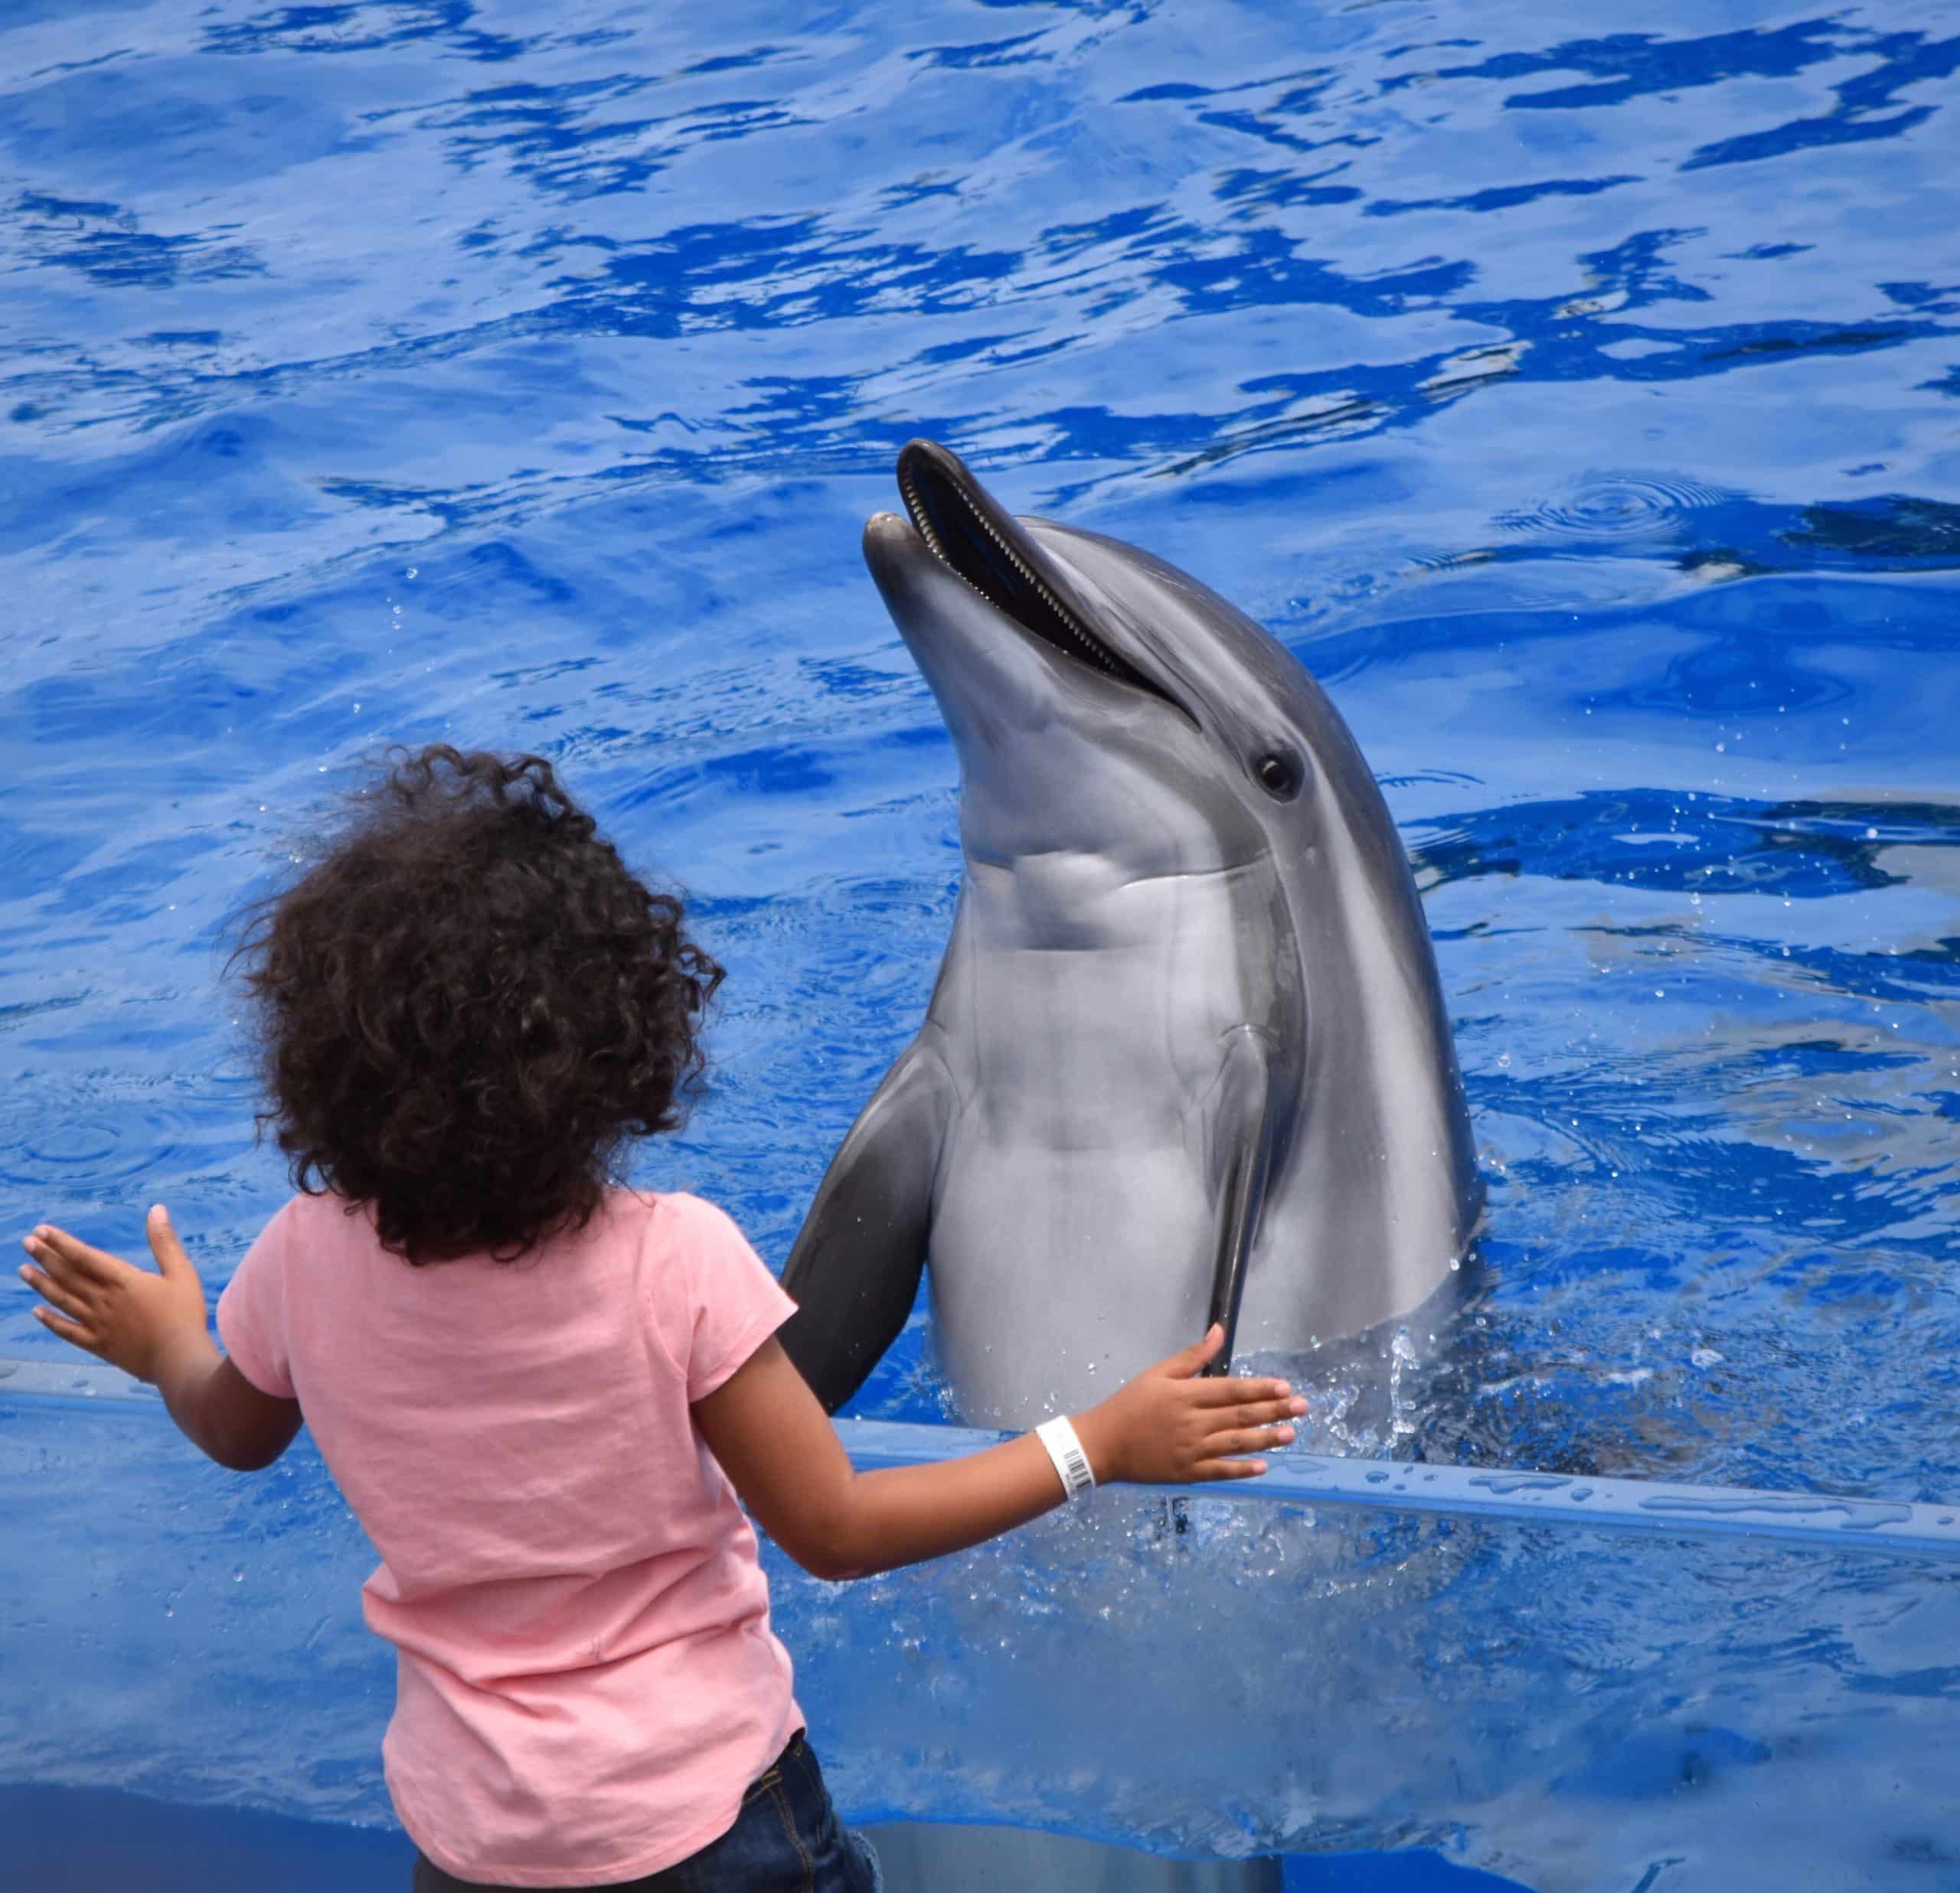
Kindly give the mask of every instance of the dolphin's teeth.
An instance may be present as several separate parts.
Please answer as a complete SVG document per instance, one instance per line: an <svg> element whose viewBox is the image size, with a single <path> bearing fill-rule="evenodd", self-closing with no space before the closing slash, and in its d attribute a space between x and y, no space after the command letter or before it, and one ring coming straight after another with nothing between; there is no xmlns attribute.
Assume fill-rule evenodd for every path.
<svg viewBox="0 0 1960 1893"><path fill-rule="evenodd" d="M935 529L912 481L901 478L901 494L913 523L935 556L976 591L980 589L955 567Z"/></svg>
<svg viewBox="0 0 1960 1893"><path fill-rule="evenodd" d="M1019 575L1047 607L1056 622L1080 648L1077 654L1112 677L1142 682L1126 665L1121 667L1106 649L1082 628L1037 573L978 509L968 508L969 513ZM910 518L933 554L972 589L999 609L1001 606L952 561L912 481L901 478L900 488Z"/></svg>

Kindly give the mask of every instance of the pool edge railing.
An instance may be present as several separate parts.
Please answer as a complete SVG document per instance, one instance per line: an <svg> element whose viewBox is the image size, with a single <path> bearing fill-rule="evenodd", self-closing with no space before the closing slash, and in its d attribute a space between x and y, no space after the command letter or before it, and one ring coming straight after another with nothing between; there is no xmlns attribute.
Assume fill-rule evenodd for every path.
<svg viewBox="0 0 1960 1893"><path fill-rule="evenodd" d="M1261 1479L1153 1489L1259 1506L1334 1506L1678 1538L1764 1540L1932 1560L1960 1560L1960 1505L1916 1503L1802 1491L1777 1492L1640 1480L1344 1457L1295 1447L1269 1455L1269 1471ZM165 1414L161 1400L149 1387L104 1364L0 1358L0 1408L13 1400ZM976 1451L1008 1435L948 1425L844 1418L837 1427L854 1465L861 1470L920 1464Z"/></svg>

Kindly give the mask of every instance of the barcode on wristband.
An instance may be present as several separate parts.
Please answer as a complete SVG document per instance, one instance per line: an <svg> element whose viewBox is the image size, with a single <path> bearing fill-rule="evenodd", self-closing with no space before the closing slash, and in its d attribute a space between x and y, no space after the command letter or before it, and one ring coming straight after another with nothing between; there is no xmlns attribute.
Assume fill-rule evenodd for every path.
<svg viewBox="0 0 1960 1893"><path fill-rule="evenodd" d="M1096 1487L1093 1471L1070 1422L1063 1417L1044 1422L1036 1430L1062 1481L1067 1497L1072 1500Z"/></svg>
<svg viewBox="0 0 1960 1893"><path fill-rule="evenodd" d="M1063 1476L1072 1491L1092 1487L1094 1483L1093 1477L1086 1456L1078 1443L1072 1442L1063 1450Z"/></svg>

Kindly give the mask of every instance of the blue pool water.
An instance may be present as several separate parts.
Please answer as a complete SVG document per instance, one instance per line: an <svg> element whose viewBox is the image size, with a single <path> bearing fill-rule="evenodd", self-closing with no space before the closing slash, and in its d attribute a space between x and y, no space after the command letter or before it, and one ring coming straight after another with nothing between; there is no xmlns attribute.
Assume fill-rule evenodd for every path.
<svg viewBox="0 0 1960 1893"><path fill-rule="evenodd" d="M1419 867L1491 1192L1487 1295L1396 1438L1353 1438L1334 1398L1315 1421L1331 1442L1560 1470L1960 1500L1960 31L1937 0L1817 8L1676 0L1589 11L1540 3L720 5L472 0L15 0L0 13L3 641L0 641L0 1226L53 1217L128 1248L149 1200L169 1201L214 1288L282 1193L220 964L225 918L305 852L314 810L374 746L443 737L550 754L638 862L683 884L729 978L705 1106L639 1173L715 1196L779 1263L828 1155L923 1008L957 886L953 754L855 551L910 435L956 445L1010 503L1123 536L1185 566L1268 623L1329 687L1379 773ZM1184 1534L1121 1502L926 1571L836 1592L779 1568L783 1629L854 1813L1042 1824L1191 1854L1426 1849L1539 1890L1960 1885L1953 1575L1860 1556L1200 1501ZM389 1670L355 1617L367 1552L309 1452L252 1481L198 1465L136 1406L0 1402L0 1781L371 1827ZM874 1418L941 1418L923 1310L857 1406ZM51 1357L20 1289L0 1297L0 1357Z"/></svg>

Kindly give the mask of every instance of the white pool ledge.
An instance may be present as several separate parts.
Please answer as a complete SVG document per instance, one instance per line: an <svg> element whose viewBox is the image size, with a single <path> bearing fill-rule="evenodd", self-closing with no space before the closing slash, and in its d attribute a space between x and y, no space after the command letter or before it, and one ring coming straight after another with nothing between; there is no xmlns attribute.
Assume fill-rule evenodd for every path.
<svg viewBox="0 0 1960 1893"><path fill-rule="evenodd" d="M1161 1489L1254 1506L1331 1506L1669 1537L1766 1540L1932 1560L1960 1560L1960 1505L1916 1504L1802 1491L1781 1492L1403 1461L1374 1461L1286 1449L1268 1456L1271 1470L1260 1479ZM48 1359L0 1359L0 1415L12 1400L165 1413L153 1389L105 1365ZM837 1428L854 1465L863 1470L921 1464L980 1450L1008 1435L947 1426L845 1419Z"/></svg>

